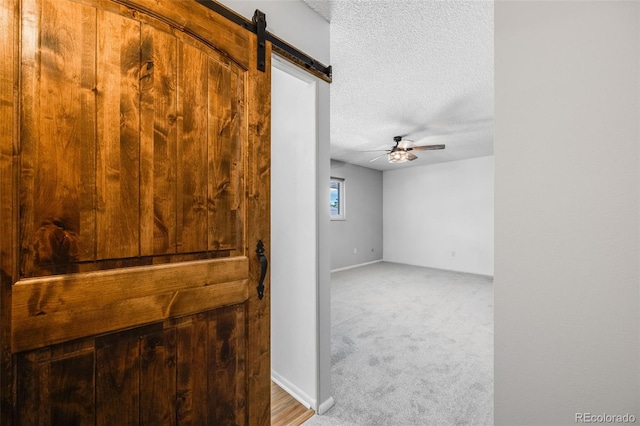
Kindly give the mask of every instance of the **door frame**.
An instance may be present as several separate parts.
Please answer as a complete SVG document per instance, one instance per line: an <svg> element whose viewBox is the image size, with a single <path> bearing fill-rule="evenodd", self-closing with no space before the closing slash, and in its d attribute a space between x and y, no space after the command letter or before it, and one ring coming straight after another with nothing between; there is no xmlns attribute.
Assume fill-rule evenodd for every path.
<svg viewBox="0 0 640 426"><path fill-rule="evenodd" d="M303 194L307 189L312 191L313 207L310 211L303 209L305 223L311 220L314 225L312 245L306 244L295 248L295 253L283 252L279 253L281 258L288 258L292 256L300 256L297 250L302 250L303 256L313 256L313 271L305 271L300 276L300 270L297 264L290 267L294 282L279 280L277 276L272 281L280 295L290 294L292 291L286 291L282 287L289 286L298 287L297 281L302 286L308 285L308 279L313 279L313 287L310 292L307 287L304 288L304 296L312 296L313 313L313 321L308 328L305 324L304 330L294 327L302 340L310 333L314 342L313 354L304 353L300 356L293 354L295 366L291 370L277 371L272 367L272 380L302 404L317 411L318 407L318 343L318 320L317 316L318 306L318 268L317 257L318 247L317 243L318 237L318 230L317 199L316 195L317 190L318 136L317 128L318 122L318 101L318 79L303 71L275 53L272 56L272 68L306 85L305 89L305 96L312 96L312 106L311 117L307 117L313 122L314 131L313 136L313 145L305 147L313 154L313 177L310 183L305 182L305 186L302 190ZM273 336L282 325L289 326L290 322L294 322L298 324L306 322L308 318L299 312L292 312L285 324L274 324L274 315L272 315L272 348L274 348ZM298 351L304 351L308 349L299 346L297 341L295 345L288 345L283 351L287 353ZM309 369L313 369L313 384L310 388L309 383L300 383L305 381L304 376L309 373ZM286 208L272 203L272 209L282 209L283 213ZM293 169L293 176L298 174L294 172L299 169L296 162L289 170ZM302 141L296 141L290 144L302 143L308 146L309 138ZM272 212L272 224L277 224L273 217L278 215L277 211ZM272 129L280 125L273 120L272 113ZM274 263L273 273L278 271L277 263ZM275 97L272 77L272 96ZM272 199L275 190L272 182ZM277 302L275 306L272 298L272 313ZM284 337L292 334L283 332ZM273 161L273 152L279 152L272 149L272 163ZM274 359L274 353L272 349L272 362ZM306 374L298 373L302 369ZM277 256L274 262L279 262ZM299 289L290 289L294 292ZM297 339L293 334L292 339ZM293 235L297 235L294 229ZM305 104L304 108L310 106ZM292 195L296 197L295 191ZM300 362L305 363L300 366Z"/></svg>
<svg viewBox="0 0 640 426"><path fill-rule="evenodd" d="M282 71L302 80L315 82L316 122L316 174L315 178L316 192L316 207L315 212L316 226L316 355L315 363L316 375L316 390L314 411L321 415L330 409L334 404L333 392L331 386L331 301L330 278L330 222L329 199L330 164L330 129L329 125L330 117L330 82L302 70L295 64L290 63L286 57L281 57L274 51L272 64Z"/></svg>

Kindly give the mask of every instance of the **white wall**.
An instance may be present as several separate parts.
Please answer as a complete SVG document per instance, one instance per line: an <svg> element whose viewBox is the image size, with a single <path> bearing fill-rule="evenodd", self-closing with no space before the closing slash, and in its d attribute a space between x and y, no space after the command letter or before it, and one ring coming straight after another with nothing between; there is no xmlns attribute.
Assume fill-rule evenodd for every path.
<svg viewBox="0 0 640 426"><path fill-rule="evenodd" d="M316 168L317 256L317 291L316 295L318 340L317 376L318 380L318 408L321 412L331 407L333 403L331 388L331 375L330 268L329 229L329 211L325 208L329 193L329 186L325 183L329 181L330 159L329 146L330 108L329 83L317 80L317 164ZM255 9L259 9L266 14L267 30L320 61L328 65L330 60L330 29L327 21L300 0L220 0L226 6L249 19L253 16Z"/></svg>
<svg viewBox="0 0 640 426"><path fill-rule="evenodd" d="M316 83L299 78L279 69L288 67L280 65L272 67L272 153L271 168L272 172L271 211L271 366L273 378L308 407L315 407L317 400L317 376L316 273L317 238L316 233L316 122Z"/></svg>
<svg viewBox="0 0 640 426"><path fill-rule="evenodd" d="M634 415L640 421L639 209L640 15L639 2L616 1L497 1L495 5L495 220L496 224L495 315L495 425L575 425L577 413Z"/></svg>
<svg viewBox="0 0 640 426"><path fill-rule="evenodd" d="M382 215L383 195L382 187L383 175L381 171L366 168L338 161L331 160L331 177L343 178L345 182L345 204L346 220L332 220L330 225L331 255L331 269L334 270L383 259L383 219Z"/></svg>
<svg viewBox="0 0 640 426"><path fill-rule="evenodd" d="M384 257L386 261L487 275L493 275L494 259L494 157L490 156L480 158L393 170L384 172Z"/></svg>

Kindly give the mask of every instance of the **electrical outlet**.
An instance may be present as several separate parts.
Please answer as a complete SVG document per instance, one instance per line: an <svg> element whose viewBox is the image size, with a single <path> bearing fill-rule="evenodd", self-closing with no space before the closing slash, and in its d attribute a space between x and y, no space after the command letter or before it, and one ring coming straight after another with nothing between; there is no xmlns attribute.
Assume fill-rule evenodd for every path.
<svg viewBox="0 0 640 426"><path fill-rule="evenodd" d="M357 248L354 248L353 251L354 254L357 254Z"/></svg>

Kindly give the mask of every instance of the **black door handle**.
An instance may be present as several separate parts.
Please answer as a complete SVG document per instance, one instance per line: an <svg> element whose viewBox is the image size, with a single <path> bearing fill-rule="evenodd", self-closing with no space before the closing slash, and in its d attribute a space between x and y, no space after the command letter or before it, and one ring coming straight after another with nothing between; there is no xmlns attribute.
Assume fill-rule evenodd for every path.
<svg viewBox="0 0 640 426"><path fill-rule="evenodd" d="M261 268L261 273L258 285L257 287L258 297L261 301L264 295L264 279L265 279L268 266L268 262L267 258L264 254L265 250L263 242L260 239L257 244L256 251L260 262Z"/></svg>

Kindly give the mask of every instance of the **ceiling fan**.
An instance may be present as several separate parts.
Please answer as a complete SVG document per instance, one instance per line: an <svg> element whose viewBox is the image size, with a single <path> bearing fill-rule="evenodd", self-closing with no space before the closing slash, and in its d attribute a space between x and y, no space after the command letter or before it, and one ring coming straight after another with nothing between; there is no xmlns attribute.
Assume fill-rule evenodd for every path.
<svg viewBox="0 0 640 426"><path fill-rule="evenodd" d="M411 146L412 142L413 141L405 139L401 136L395 136L394 139L395 145L390 150L386 150L386 153L372 159L370 163L386 155L389 163L403 163L408 161L412 161L419 158L410 151L433 150L445 149L445 144L416 146Z"/></svg>

